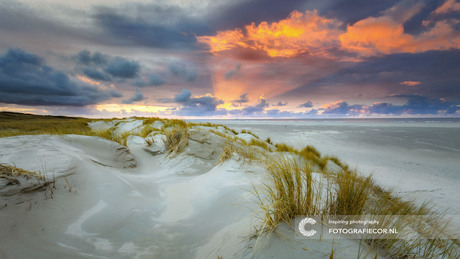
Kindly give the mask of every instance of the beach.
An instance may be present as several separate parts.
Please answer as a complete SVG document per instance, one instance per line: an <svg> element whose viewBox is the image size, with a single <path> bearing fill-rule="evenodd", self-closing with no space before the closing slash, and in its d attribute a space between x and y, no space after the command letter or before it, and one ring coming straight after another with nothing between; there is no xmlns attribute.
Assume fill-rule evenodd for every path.
<svg viewBox="0 0 460 259"><path fill-rule="evenodd" d="M419 119L353 119L283 120L257 120L233 121L221 120L217 122L239 129L248 129L264 138L270 137L273 142L284 142L299 148L308 144L316 147L321 153L335 155L339 157L352 167L356 167L359 172L367 175L371 174L378 184L392 189L400 195L418 202L429 201L440 210L447 210L460 233L460 206L457 201L460 196L458 188L460 184L460 163L458 159L460 155L460 119Z"/></svg>
<svg viewBox="0 0 460 259"><path fill-rule="evenodd" d="M216 124L153 119L128 118L119 120L102 120L87 123L99 136L107 136L99 131L109 130L117 135L111 135L112 141L101 137L70 134L58 135L22 135L0 138L0 163L39 173L41 178L17 177L19 184L6 178L2 179L0 217L1 222L0 255L5 258L152 258L271 258L328 257L333 253L340 258L373 257L385 258L385 253L366 246L359 241L325 236L320 239L301 239L292 227L298 218L280 224L273 230L261 232L266 221L263 211L255 194L270 185L267 175L267 161L262 158L266 152L276 154L280 148L273 143L286 143L299 150L308 145L315 146L323 154L335 155L364 175L372 174L377 184L393 190L394 194L418 203L428 199L440 210L449 208L449 214L458 215L458 206L455 201L458 196L458 160L458 122L433 123L427 122L359 122L343 120L305 121L264 120L232 121L210 121ZM325 176L315 171L311 174L315 179L327 181ZM343 170L329 161L325 170ZM452 226L458 228L458 221L454 219ZM170 143L172 136L179 139L174 143ZM233 143L231 151L227 151L229 143ZM286 158L293 155L288 152L284 152Z"/></svg>

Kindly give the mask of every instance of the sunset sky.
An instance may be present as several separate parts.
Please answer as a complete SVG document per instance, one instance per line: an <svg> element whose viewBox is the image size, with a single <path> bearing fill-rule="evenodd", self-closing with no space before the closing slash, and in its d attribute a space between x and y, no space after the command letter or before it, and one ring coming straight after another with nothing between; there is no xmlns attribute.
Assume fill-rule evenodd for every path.
<svg viewBox="0 0 460 259"><path fill-rule="evenodd" d="M429 117L460 116L460 2L453 0L441 1L423 0L302 0L283 1L275 0L158 0L153 1L97 0L64 1L60 0L2 0L0 4L0 111L5 111L98 117L154 116L190 118L285 118L362 117Z"/></svg>

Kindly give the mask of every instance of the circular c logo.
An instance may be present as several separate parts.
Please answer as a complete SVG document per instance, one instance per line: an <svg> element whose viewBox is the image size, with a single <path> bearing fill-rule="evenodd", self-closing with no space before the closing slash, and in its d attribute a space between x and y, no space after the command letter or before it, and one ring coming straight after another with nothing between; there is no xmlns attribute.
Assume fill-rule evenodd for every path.
<svg viewBox="0 0 460 259"><path fill-rule="evenodd" d="M304 218L299 224L299 230L302 235L309 237L313 236L316 232L315 230L310 230L308 232L305 228L305 225L308 224L312 225L316 223L316 222L314 219L310 218Z"/></svg>

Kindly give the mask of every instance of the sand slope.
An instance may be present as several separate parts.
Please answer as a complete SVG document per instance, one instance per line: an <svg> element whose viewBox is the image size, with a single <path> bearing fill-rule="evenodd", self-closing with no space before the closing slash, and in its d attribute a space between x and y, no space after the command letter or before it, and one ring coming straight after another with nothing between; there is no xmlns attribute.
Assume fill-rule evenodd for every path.
<svg viewBox="0 0 460 259"><path fill-rule="evenodd" d="M313 258L328 258L333 240L313 241L295 239L293 231L286 227L280 229L284 239L274 235L256 239L252 238L255 227L259 226L258 207L251 192L254 186L261 183L265 174L265 169L261 164L248 162L235 157L219 165L218 161L225 139L198 128L189 131L190 137L188 147L180 154L165 154L161 134L155 136L156 153L140 137L128 138L128 148L102 138L76 135L55 136L45 135L12 137L0 139L0 163L8 163L32 171L39 171L49 180L56 179L55 185L48 185L44 191L21 192L21 186L16 186L18 191L13 195L0 193L0 257L5 258L186 258L252 258L296 258L305 256ZM336 241L334 247L343 252L341 258L357 258L358 246L355 241ZM135 130L140 124L131 120L121 124L120 131Z"/></svg>

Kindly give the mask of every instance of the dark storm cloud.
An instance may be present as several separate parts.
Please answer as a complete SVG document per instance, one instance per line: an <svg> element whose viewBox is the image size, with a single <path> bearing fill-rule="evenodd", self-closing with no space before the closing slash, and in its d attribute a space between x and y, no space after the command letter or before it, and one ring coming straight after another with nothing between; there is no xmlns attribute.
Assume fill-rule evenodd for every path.
<svg viewBox="0 0 460 259"><path fill-rule="evenodd" d="M304 103L299 105L298 108L309 108L313 107L313 105L311 101L308 101Z"/></svg>
<svg viewBox="0 0 460 259"><path fill-rule="evenodd" d="M209 95L205 95L197 97L191 97L191 93L188 89L183 89L181 93L177 94L173 99L164 99L158 101L165 102L173 102L177 103L181 105L181 107L176 107L174 114L182 116L205 116L220 115L224 115L228 112L224 109L217 109L217 106L224 103L222 100L214 96Z"/></svg>
<svg viewBox="0 0 460 259"><path fill-rule="evenodd" d="M389 114L400 115L403 111L401 108L401 106L394 106L390 103L385 102L383 103L376 103L369 107L369 112L372 114Z"/></svg>
<svg viewBox="0 0 460 259"><path fill-rule="evenodd" d="M135 95L128 99L124 100L122 100L122 103L127 104L131 104L138 101L144 100L144 97L142 93L138 91L136 91Z"/></svg>
<svg viewBox="0 0 460 259"><path fill-rule="evenodd" d="M240 98L236 100L231 101L233 102L238 103L245 103L249 102L249 100L247 96L247 93L242 93L244 94L240 95Z"/></svg>
<svg viewBox="0 0 460 259"><path fill-rule="evenodd" d="M194 34L198 34L208 32L206 23L190 17L187 12L178 6L151 3L149 4L123 4L119 9L114 8L102 7L97 8L94 17L97 23L103 28L115 37L130 42L140 45L157 48L174 49L194 49L196 41Z"/></svg>
<svg viewBox="0 0 460 259"><path fill-rule="evenodd" d="M186 103L190 102L191 92L189 90L185 89L183 89L181 93L177 94L174 98L174 101L178 103Z"/></svg>
<svg viewBox="0 0 460 259"><path fill-rule="evenodd" d="M403 95L393 95L392 98L401 98L406 100L406 103L402 105L394 105L391 103L386 102L380 103L375 103L369 106L357 104L351 105L344 101L340 101L325 105L325 107L322 114L327 115L336 115L340 116L351 115L351 116L360 114L371 115L381 114L388 115L444 115L455 114L460 108L460 102L449 101L443 98L439 99L435 99L424 96L405 94Z"/></svg>
<svg viewBox="0 0 460 259"><path fill-rule="evenodd" d="M365 90L371 93L386 92L385 96L371 96L378 98L383 98L387 95L394 94L416 94L426 96L432 98L448 98L460 101L460 93L457 88L460 84L460 78L458 75L458 69L460 66L460 50L451 50L449 51L429 51L421 53L413 54L406 53L394 54L381 57L373 57L360 62L355 63L345 68L295 89L282 95L286 97L314 94L322 95L327 94L338 94L361 93ZM422 83L416 87L406 87L400 83L406 81L417 81Z"/></svg>
<svg viewBox="0 0 460 259"><path fill-rule="evenodd" d="M354 23L361 19L371 16L377 16L378 13L391 7L401 0L387 0L383 1L379 0L330 0L316 1L294 0L290 1L268 0L253 0L251 1L239 1L235 3L230 3L219 11L216 11L210 14L208 20L216 27L220 30L231 29L249 24L253 22L257 24L264 21L269 22L276 22L287 17L292 11L296 10L302 12L309 10L318 10L320 14L331 18L335 18L344 22L344 26Z"/></svg>
<svg viewBox="0 0 460 259"><path fill-rule="evenodd" d="M111 96L116 98L123 97L123 95L117 91L113 90L109 92L111 93L110 94Z"/></svg>
<svg viewBox="0 0 460 259"><path fill-rule="evenodd" d="M274 106L278 106L278 107L282 106L286 106L288 103L286 100L285 102L279 101L278 103L274 104L271 105Z"/></svg>
<svg viewBox="0 0 460 259"><path fill-rule="evenodd" d="M106 72L115 77L124 78L135 78L138 74L140 70L140 66L137 62L120 57L115 57L110 61L105 69Z"/></svg>
<svg viewBox="0 0 460 259"><path fill-rule="evenodd" d="M111 76L97 68L83 68L83 70L82 70L84 75L92 79L94 79L100 81L112 81L112 80Z"/></svg>
<svg viewBox="0 0 460 259"><path fill-rule="evenodd" d="M98 66L101 65L105 65L108 63L109 57L99 52L96 52L92 53L88 50L81 50L77 55L73 56L73 60L74 59L76 63L83 65L89 66L90 65L94 65Z"/></svg>
<svg viewBox="0 0 460 259"><path fill-rule="evenodd" d="M31 6L19 1L9 0L4 0L0 2L0 32L2 35L2 41L6 42L7 46L19 46L20 43L22 48L29 48L40 46L49 48L60 47L67 45L79 44L83 41L87 44L88 42L106 45L120 45L119 40L116 38L107 37L110 36L93 26L85 26L83 23L77 24L70 22L82 18L87 19L89 15L87 12L66 7L61 6L50 12L49 6L45 5L43 9L37 5ZM59 19L55 16L59 13Z"/></svg>
<svg viewBox="0 0 460 259"><path fill-rule="evenodd" d="M175 76L181 78L186 81L190 82L195 80L197 76L197 71L193 66L193 65L185 63L186 62L173 61L169 66L169 71Z"/></svg>
<svg viewBox="0 0 460 259"><path fill-rule="evenodd" d="M117 92L106 92L89 86L71 79L63 72L46 65L43 59L36 55L28 53L20 49L10 49L0 57L0 102L30 105L55 105L82 106L90 104L95 104L115 96Z"/></svg>
<svg viewBox="0 0 460 259"><path fill-rule="evenodd" d="M87 50L83 50L76 55L72 57L75 62L80 68L84 75L92 79L103 81L112 81L113 78L132 79L137 77L141 69L141 67L139 63L133 60L128 59L121 57L114 57L97 52L92 53Z"/></svg>
<svg viewBox="0 0 460 259"><path fill-rule="evenodd" d="M445 111L446 114L452 114L459 110L460 110L460 101L453 102L448 100L444 98L439 99L435 99L424 96L416 95L394 95L391 97L400 98L406 98L408 103L397 108L401 109L405 112L409 114L437 114L442 111Z"/></svg>
<svg viewBox="0 0 460 259"><path fill-rule="evenodd" d="M269 105L266 99L261 98L257 104L253 106L248 106L244 108L241 110L239 111L244 115L252 115L263 112Z"/></svg>
<svg viewBox="0 0 460 259"><path fill-rule="evenodd" d="M347 115L345 114L352 115L359 114L359 110L363 109L362 108L362 105L356 105L358 104L352 105L348 105L348 103L344 101L339 101L327 106L324 110L322 114L332 114Z"/></svg>
<svg viewBox="0 0 460 259"><path fill-rule="evenodd" d="M289 13L301 7L305 1L301 0L284 1L268 0L254 0L250 1L240 1L233 4L230 4L223 9L222 12L217 12L211 15L211 20L215 21L216 25L225 29L231 29L248 24L252 22L271 21L275 21L287 17Z"/></svg>

